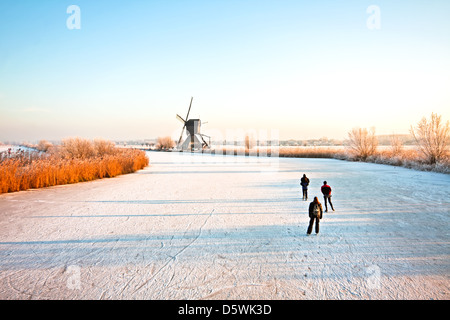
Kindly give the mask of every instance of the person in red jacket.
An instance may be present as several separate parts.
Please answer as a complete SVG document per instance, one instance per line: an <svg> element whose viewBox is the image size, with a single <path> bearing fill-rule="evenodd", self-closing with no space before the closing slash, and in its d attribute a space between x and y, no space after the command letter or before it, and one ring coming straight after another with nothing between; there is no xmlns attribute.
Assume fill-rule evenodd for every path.
<svg viewBox="0 0 450 320"><path fill-rule="evenodd" d="M324 183L322 187L321 186L321 191L324 197L325 207L325 212L328 212L327 201L328 200L332 210L335 211L333 207L333 205L331 201L331 188L327 183L327 181L322 182Z"/></svg>

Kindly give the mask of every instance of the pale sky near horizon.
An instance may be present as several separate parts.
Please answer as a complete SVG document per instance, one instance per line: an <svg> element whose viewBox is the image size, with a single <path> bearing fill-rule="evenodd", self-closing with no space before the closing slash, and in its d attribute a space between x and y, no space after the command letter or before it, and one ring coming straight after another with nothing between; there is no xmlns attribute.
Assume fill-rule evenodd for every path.
<svg viewBox="0 0 450 320"><path fill-rule="evenodd" d="M378 134L407 133L410 127L433 112L440 114L445 121L450 120L450 1L308 1L290 0L268 1L258 0L162 1L2 0L0 4L0 141L16 141L57 140L71 136L120 140L153 138L179 134L182 125L176 118L177 113L185 117L191 96L194 98L190 117L208 121L201 127L204 134L225 135L227 130L278 130L280 139L336 138L342 140L353 127L375 127ZM73 15L66 10L71 4L80 7L80 29L68 29L66 22ZM373 4L379 8L379 29L369 29L374 14L366 9Z"/></svg>

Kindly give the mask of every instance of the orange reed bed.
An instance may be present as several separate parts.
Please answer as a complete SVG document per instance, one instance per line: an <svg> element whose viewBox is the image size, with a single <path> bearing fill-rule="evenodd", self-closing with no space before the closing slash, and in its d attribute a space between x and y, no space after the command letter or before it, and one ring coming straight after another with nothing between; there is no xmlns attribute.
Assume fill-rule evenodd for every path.
<svg viewBox="0 0 450 320"><path fill-rule="evenodd" d="M66 159L55 156L43 156L34 160L19 158L5 159L0 162L0 193L4 193L37 188L74 183L112 177L123 174L132 173L145 167L150 163L144 151L129 149L117 149L114 155L105 155L101 157L95 157L84 159L75 158L71 159Z"/></svg>

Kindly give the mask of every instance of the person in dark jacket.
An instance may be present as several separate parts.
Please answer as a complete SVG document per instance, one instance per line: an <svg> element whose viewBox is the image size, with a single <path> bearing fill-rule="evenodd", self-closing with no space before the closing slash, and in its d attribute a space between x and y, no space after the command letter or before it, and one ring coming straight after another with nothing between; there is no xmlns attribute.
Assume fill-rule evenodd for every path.
<svg viewBox="0 0 450 320"><path fill-rule="evenodd" d="M327 181L322 182L324 183L322 187L321 186L321 191L324 197L325 207L325 212L328 212L327 201L328 200L332 210L335 211L333 207L333 205L331 201L331 188L327 183Z"/></svg>
<svg viewBox="0 0 450 320"><path fill-rule="evenodd" d="M323 214L323 210L322 206L317 197L314 197L314 201L310 203L309 208L309 214L310 220L309 225L307 231L307 235L311 234L314 223L315 221L315 231L317 235L319 232L319 222L321 218L322 220Z"/></svg>
<svg viewBox="0 0 450 320"><path fill-rule="evenodd" d="M304 173L303 176L301 179L300 185L302 186L303 196L303 200L307 200L308 198L308 186L310 181L309 180Z"/></svg>

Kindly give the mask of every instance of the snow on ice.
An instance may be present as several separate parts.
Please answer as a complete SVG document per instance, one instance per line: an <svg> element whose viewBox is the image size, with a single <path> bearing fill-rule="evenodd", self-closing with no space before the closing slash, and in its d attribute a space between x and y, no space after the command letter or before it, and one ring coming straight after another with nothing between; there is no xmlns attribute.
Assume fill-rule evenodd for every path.
<svg viewBox="0 0 450 320"><path fill-rule="evenodd" d="M450 176L443 174L417 171L391 166L324 159L294 159L149 152L151 166L136 173L103 180L0 195L0 299L449 299L450 250L449 241ZM326 179L332 188L334 212L324 213L318 236L306 236L309 201L302 201L300 178L304 173L310 178L309 197L319 196L321 203L320 187Z"/></svg>

